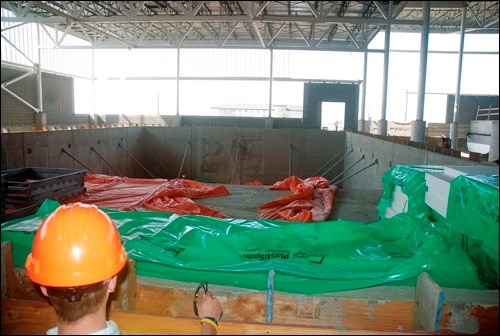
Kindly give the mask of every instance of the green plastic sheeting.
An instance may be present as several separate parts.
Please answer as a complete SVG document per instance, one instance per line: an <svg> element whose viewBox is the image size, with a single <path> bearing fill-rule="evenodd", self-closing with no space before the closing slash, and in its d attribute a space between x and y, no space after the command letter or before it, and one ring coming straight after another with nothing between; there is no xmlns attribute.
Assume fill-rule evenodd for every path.
<svg viewBox="0 0 500 336"><path fill-rule="evenodd" d="M471 260L475 263L478 270L480 281L489 288L498 289L499 285L499 175L460 175L451 180L447 207L446 218L444 218L425 203L425 194L428 190L424 173L444 172L444 166L427 166L395 165L382 176L384 192L377 206L377 210L380 218L384 218L385 211L392 204L395 186L400 186L402 191L408 198L408 214L427 219L442 229L441 235L446 235L449 242L465 251Z"/></svg>
<svg viewBox="0 0 500 336"><path fill-rule="evenodd" d="M485 288L479 279L476 266L461 247L457 245L442 223L437 223L406 213L368 224L344 220L307 223L263 220L223 219L193 215L183 216L151 211L126 212L104 209L117 225L129 257L136 260L137 274L141 275L187 282L199 282L206 280L210 283L259 290L266 290L269 271L275 270L274 290L300 294L320 294L383 285L395 285L414 286L418 275L426 270L438 284L444 287L479 289ZM35 215L2 224L2 241L12 241L15 266L22 267L30 250L35 231L45 217L59 206L58 202L47 200Z"/></svg>
<svg viewBox="0 0 500 336"><path fill-rule="evenodd" d="M447 220L453 228L464 234L467 238L464 248L478 266L481 280L488 283L496 284L496 288L498 288L499 282L499 175L463 175L457 177L451 181L447 212Z"/></svg>
<svg viewBox="0 0 500 336"><path fill-rule="evenodd" d="M380 218L385 218L385 210L390 207L393 200L393 197L396 186L400 187L402 192L408 197L408 213L418 216L429 217L432 211L425 203L425 195L427 188L425 177L425 172L442 172L443 168L431 166L419 166L395 165L383 174L382 178L383 194L377 205L377 211Z"/></svg>

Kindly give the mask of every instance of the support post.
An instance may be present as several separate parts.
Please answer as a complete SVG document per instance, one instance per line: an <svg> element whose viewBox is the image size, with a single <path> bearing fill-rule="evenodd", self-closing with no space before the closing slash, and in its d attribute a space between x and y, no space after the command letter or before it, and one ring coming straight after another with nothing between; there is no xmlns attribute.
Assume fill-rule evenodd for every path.
<svg viewBox="0 0 500 336"><path fill-rule="evenodd" d="M454 104L453 117L453 121L450 126L450 130L451 148L456 150L458 146L458 124L460 112L460 97L462 68L464 47L465 27L467 6L465 4L462 10L461 22L460 39L460 43L458 57L458 67L456 92L455 97Z"/></svg>
<svg viewBox="0 0 500 336"><path fill-rule="evenodd" d="M444 293L441 287L434 282L427 272L423 272L418 277L415 291L414 310L414 321L413 326L415 330L420 330L428 332L432 332L439 331L440 327L442 310L444 298Z"/></svg>
<svg viewBox="0 0 500 336"><path fill-rule="evenodd" d="M9 298L14 290L16 278L14 268L12 250L12 246L11 242L7 241L1 243L1 298L5 299Z"/></svg>
<svg viewBox="0 0 500 336"><path fill-rule="evenodd" d="M274 286L274 278L275 272L274 270L270 270L269 272L267 288L266 307L266 323L272 323L273 313L273 306Z"/></svg>
<svg viewBox="0 0 500 336"><path fill-rule="evenodd" d="M419 85L418 94L417 113L416 120L411 123L411 132L410 141L421 142L421 143L425 142L425 121L423 120L424 114L425 91L426 81L427 60L428 50L429 25L430 19L430 8L431 6L430 1L423 1L423 14L424 22L421 36L420 59Z"/></svg>

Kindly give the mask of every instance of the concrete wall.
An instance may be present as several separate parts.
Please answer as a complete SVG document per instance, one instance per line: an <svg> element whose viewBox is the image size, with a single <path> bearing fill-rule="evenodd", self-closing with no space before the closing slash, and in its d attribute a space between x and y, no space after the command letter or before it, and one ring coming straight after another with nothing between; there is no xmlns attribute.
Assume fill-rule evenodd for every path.
<svg viewBox="0 0 500 336"><path fill-rule="evenodd" d="M143 135L145 147L144 158L144 165L162 177L175 178L183 175L187 178L201 178L220 183L246 183L256 181L266 184L272 184L291 175L295 175L301 178L307 178L344 147L344 133L313 130L215 127L176 127L154 128L145 127ZM342 171L342 167L339 165L326 174L324 178L331 178Z"/></svg>
<svg viewBox="0 0 500 336"><path fill-rule="evenodd" d="M345 144L345 133L316 130L214 127L117 127L115 128L85 129L13 133L2 133L2 170L26 167L45 167L79 169L85 169L89 172L120 176L150 178L175 178L183 176L190 179L201 178L218 183L246 183L256 181L269 185L293 175L303 178L310 177L334 156L343 151ZM331 179L342 172L342 163L325 172L336 163L334 161L315 175L325 173L324 178Z"/></svg>
<svg viewBox="0 0 500 336"><path fill-rule="evenodd" d="M353 152L347 156L344 163L344 167L350 167L364 155L366 157L353 167L351 171L347 172L344 176L345 177L357 172L373 163L376 159L379 163L372 166L345 180L343 188L348 189L384 190L381 182L382 175L394 165L399 164L430 165L447 165L470 166L481 165L480 163L466 159L406 145L387 140L365 135L348 132L346 134L346 147L353 148Z"/></svg>
<svg viewBox="0 0 500 336"><path fill-rule="evenodd" d="M303 178L323 175L341 188L350 189L382 190L381 178L384 173L396 164L441 165L481 165L481 163L458 157L448 149L445 154L396 142L392 139L347 132L335 132L318 130L214 127L121 127L117 128L87 129L15 133L1 133L1 160L2 170L26 167L44 167L78 169L85 169L90 172L121 176L145 178L175 178L180 177L205 179L217 183L246 183L256 181L269 185L293 175ZM379 161L367 169L375 160Z"/></svg>
<svg viewBox="0 0 500 336"><path fill-rule="evenodd" d="M111 128L107 129L94 129L55 131L26 132L20 133L1 133L1 166L2 170L27 167L45 167L54 168L85 169L91 172L113 175L135 177L149 177L131 155L139 162L143 161L139 140L142 136L142 128Z"/></svg>

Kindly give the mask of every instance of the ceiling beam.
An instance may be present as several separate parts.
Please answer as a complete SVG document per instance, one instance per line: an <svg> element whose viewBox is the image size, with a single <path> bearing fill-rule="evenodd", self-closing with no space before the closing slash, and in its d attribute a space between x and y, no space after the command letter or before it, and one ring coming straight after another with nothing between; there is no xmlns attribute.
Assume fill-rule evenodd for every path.
<svg viewBox="0 0 500 336"><path fill-rule="evenodd" d="M98 16L82 18L73 18L67 15L61 13L61 17L39 18L41 17L1 17L2 22L23 22L42 23L46 24L55 23L63 24L67 22L67 18L71 18L74 22L91 23L118 23L157 22L161 23L174 22L190 22L194 21L199 22L223 22L260 23L314 23L318 24L325 23L366 24L377 25L395 24L400 25L422 25L423 20L419 19L415 20L395 19L373 18L351 17L316 17L280 16L264 15L258 18L251 18L247 15L215 16L203 16L199 15L194 17L180 15L172 16L167 15L147 16L138 16L130 17L118 16L110 17Z"/></svg>

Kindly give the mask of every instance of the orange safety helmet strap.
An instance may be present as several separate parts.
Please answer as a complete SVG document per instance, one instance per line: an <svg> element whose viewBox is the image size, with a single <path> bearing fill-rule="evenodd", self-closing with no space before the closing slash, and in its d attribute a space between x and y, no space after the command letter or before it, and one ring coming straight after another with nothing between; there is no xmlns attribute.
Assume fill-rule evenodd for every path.
<svg viewBox="0 0 500 336"><path fill-rule="evenodd" d="M121 242L118 230L109 216L95 206L79 203L63 205L45 219L37 230L33 243L32 250L26 261L26 271L31 280L44 286L61 287L71 287L87 285L103 281L116 275L123 267L127 260L126 252Z"/></svg>

